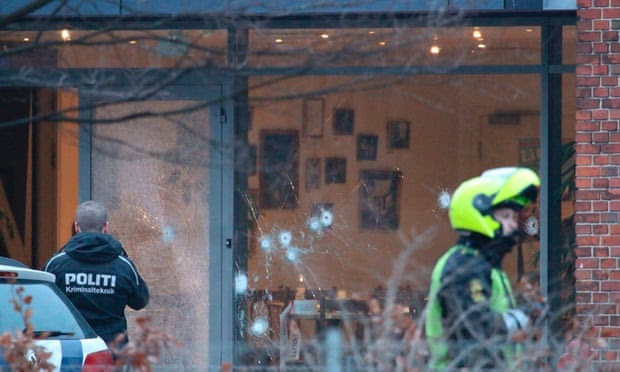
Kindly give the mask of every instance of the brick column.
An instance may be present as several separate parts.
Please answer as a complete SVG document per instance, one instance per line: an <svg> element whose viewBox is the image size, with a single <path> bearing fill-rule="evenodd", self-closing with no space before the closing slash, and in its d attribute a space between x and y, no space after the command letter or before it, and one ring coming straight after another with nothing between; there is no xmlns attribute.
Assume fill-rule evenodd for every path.
<svg viewBox="0 0 620 372"><path fill-rule="evenodd" d="M620 333L620 181L619 175L620 155L620 90L618 76L620 72L620 46L618 35L620 28L620 0L577 0L578 12L577 60L576 73L577 90L576 137L576 245L576 287L577 315L582 324L593 324L590 334L596 341L597 358L606 369L619 367Z"/></svg>

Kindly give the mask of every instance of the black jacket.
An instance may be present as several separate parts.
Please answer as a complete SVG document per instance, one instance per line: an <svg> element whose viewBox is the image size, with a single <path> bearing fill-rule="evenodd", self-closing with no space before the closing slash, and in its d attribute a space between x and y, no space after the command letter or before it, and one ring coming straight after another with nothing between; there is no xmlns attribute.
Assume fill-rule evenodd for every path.
<svg viewBox="0 0 620 372"><path fill-rule="evenodd" d="M149 298L148 288L132 261L128 258L120 242L109 234L90 232L83 232L72 237L57 255L53 256L46 264L44 270L56 274L56 284L69 298L96 332L100 336L107 342L113 341L118 334L126 332L127 326L124 310L126 305L136 310L143 308L147 305Z"/></svg>

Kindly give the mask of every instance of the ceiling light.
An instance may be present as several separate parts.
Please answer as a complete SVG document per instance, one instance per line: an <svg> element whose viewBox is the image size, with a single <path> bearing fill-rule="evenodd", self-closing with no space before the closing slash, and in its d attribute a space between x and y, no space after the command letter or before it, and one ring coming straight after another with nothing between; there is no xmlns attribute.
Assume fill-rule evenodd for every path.
<svg viewBox="0 0 620 372"><path fill-rule="evenodd" d="M477 39L481 38L482 36L481 32L479 32L481 31L476 29L476 30L473 31L473 37Z"/></svg>
<svg viewBox="0 0 620 372"><path fill-rule="evenodd" d="M280 38L276 38L275 41L275 43L282 43L283 41L284 40Z"/></svg>
<svg viewBox="0 0 620 372"><path fill-rule="evenodd" d="M477 45L478 48L483 49L487 47L487 45L482 43L481 43Z"/></svg>
<svg viewBox="0 0 620 372"><path fill-rule="evenodd" d="M329 35L324 33L325 34L321 34L320 37L324 39L328 39L329 37Z"/></svg>
<svg viewBox="0 0 620 372"><path fill-rule="evenodd" d="M69 30L65 29L64 29L60 31L60 35L62 39L62 40L67 41L71 40L71 36Z"/></svg>
<svg viewBox="0 0 620 372"><path fill-rule="evenodd" d="M373 31L368 31L368 33L371 35L373 35L377 32Z"/></svg>
<svg viewBox="0 0 620 372"><path fill-rule="evenodd" d="M529 33L529 32L533 32L535 30L532 28L526 28L525 31Z"/></svg>
<svg viewBox="0 0 620 372"><path fill-rule="evenodd" d="M438 55L439 54L441 49L440 48L440 47L436 45L432 45L430 49L430 53L434 55Z"/></svg>
<svg viewBox="0 0 620 372"><path fill-rule="evenodd" d="M137 41L135 40L131 40L130 39L129 44L133 45L137 43Z"/></svg>
<svg viewBox="0 0 620 372"><path fill-rule="evenodd" d="M28 37L24 37L23 40L25 42L29 42L30 40L30 38Z"/></svg>
<svg viewBox="0 0 620 372"><path fill-rule="evenodd" d="M387 42L385 41L380 41L378 44L382 46L388 45L387 44Z"/></svg>

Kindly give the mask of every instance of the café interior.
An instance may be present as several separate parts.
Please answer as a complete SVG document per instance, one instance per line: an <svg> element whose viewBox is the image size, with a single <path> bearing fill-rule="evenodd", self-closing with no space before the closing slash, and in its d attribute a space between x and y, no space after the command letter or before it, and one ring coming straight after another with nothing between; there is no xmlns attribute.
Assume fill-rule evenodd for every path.
<svg viewBox="0 0 620 372"><path fill-rule="evenodd" d="M188 357L171 356L161 362L164 366L205 365L201 350L217 348L218 336L212 329L227 329L213 319L231 319L236 363L269 366L299 363L313 355L308 349L286 354L292 331L307 345L321 339L325 329L339 329L348 348L355 349L371 313L381 313L387 307L415 321L423 313L433 262L457 240L448 220L449 197L461 181L494 167L523 166L538 170L541 163L541 128L547 111L543 52L544 28L537 21L502 24L475 21L461 26L368 25L322 28L250 28L240 35L221 29L178 28L98 32L87 30L0 32L6 49L45 45L5 59L5 67L19 70L16 86L3 88L3 94L24 97L23 117L42 115L34 125L2 126L1 164L5 193L23 238L22 248L3 248L38 267L69 237L75 204L91 197L108 205L111 230L123 243L151 287L152 301L142 313L129 313L130 321L147 314L156 326L185 343ZM526 211L520 220L525 232L503 264L513 283L539 269L539 205ZM561 74L561 146L571 146L575 131L575 75L569 72ZM561 26L561 65L574 64L576 39L574 24ZM65 74L38 80L37 69L50 67ZM231 56L230 39L239 38L246 51ZM566 197L559 212L566 219L572 214L572 200ZM32 223L47 216L57 223L45 227ZM20 160L9 151L30 156L33 163ZM51 154L58 155L53 167L44 163ZM32 198L17 190L33 187Z"/></svg>

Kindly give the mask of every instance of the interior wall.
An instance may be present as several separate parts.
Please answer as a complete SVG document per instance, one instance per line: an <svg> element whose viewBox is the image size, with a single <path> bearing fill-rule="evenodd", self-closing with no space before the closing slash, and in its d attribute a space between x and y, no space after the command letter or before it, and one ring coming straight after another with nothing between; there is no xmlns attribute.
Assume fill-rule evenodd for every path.
<svg viewBox="0 0 620 372"><path fill-rule="evenodd" d="M95 34L91 31L71 30L70 35L72 43L60 44L56 45L58 54L58 66L62 68L149 68L156 67L177 68L197 66L224 66L226 59L226 42L227 32L223 30L152 30L110 31ZM40 36L43 40L58 43L59 36L57 31L45 32Z"/></svg>
<svg viewBox="0 0 620 372"><path fill-rule="evenodd" d="M403 258L408 262L406 272L400 280L417 289L426 290L432 264L457 238L450 228L447 211L437 202L443 192L451 193L464 179L478 175L486 168L521 164L524 146L535 144L534 154L538 150L540 87L538 75L482 75L478 76L442 76L386 77L360 82L352 78L328 76L302 77L271 85L268 77L251 79L251 85L267 85L251 92L252 119L249 142L257 146L260 159L260 132L266 130L297 129L300 134L299 167L299 208L289 210L260 208L255 230L251 232L249 251L249 271L254 288L274 289L299 286L300 275L305 281L304 286L315 289L337 287L352 293L366 294L378 285L384 286ZM402 174L398 206L400 222L397 230L364 229L360 225L359 206L360 170L399 170ZM346 157L346 183L326 184L323 178L318 189L307 191L305 187L305 159L318 156L322 162L322 177L325 173L323 158ZM318 97L325 100L323 133L321 137L303 136L303 97ZM333 203L333 226L316 235L307 229L313 203ZM388 149L386 123L390 120L410 121L410 143L408 149ZM339 107L353 108L355 117L353 135L333 135L333 111ZM375 134L378 138L377 156L375 161L356 160L356 140L358 134ZM527 238L522 245L527 271L537 271L532 263L538 244L535 238ZM291 245L299 249L299 259L291 261L277 240L281 232L291 232ZM489 117L498 113L517 113L518 123L489 124ZM512 278L516 279L517 259L514 251L505 261L505 267ZM261 187L257 174L248 177L249 192L254 193ZM261 239L265 237L272 238L274 249L268 252L261 248Z"/></svg>

